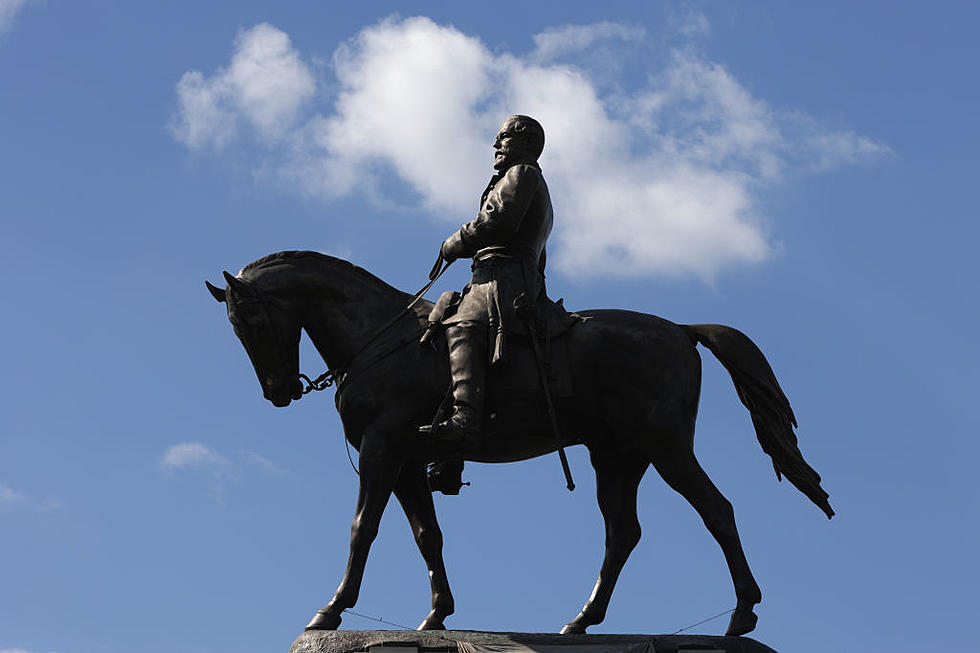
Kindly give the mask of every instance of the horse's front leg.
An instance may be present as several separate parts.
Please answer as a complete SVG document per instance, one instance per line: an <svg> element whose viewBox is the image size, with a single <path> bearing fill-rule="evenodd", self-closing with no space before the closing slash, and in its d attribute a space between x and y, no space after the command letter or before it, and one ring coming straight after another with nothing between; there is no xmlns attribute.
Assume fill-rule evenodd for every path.
<svg viewBox="0 0 980 653"><path fill-rule="evenodd" d="M342 612L356 604L370 547L377 534L381 517L397 479L403 462L401 458L379 455L361 455L360 460L360 486L356 509L351 529L350 553L345 574L332 600L318 611L305 630L334 630L340 625Z"/></svg>
<svg viewBox="0 0 980 653"><path fill-rule="evenodd" d="M444 619L454 612L454 601L450 588L442 554L443 538L438 524L431 493L428 485L426 469L424 464L411 463L406 465L402 470L394 490L396 496L403 508L411 526L416 542L428 569L432 596L432 609L418 627L418 630L440 630L445 629Z"/></svg>

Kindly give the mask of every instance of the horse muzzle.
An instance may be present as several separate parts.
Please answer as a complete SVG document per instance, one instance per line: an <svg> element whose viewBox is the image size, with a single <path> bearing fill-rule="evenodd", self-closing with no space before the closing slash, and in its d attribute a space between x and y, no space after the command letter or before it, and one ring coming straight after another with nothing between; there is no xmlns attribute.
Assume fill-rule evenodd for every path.
<svg viewBox="0 0 980 653"><path fill-rule="evenodd" d="M289 405L291 401L300 399L303 394L301 381L297 378L278 384L264 385L263 390L264 397L277 407L285 407Z"/></svg>

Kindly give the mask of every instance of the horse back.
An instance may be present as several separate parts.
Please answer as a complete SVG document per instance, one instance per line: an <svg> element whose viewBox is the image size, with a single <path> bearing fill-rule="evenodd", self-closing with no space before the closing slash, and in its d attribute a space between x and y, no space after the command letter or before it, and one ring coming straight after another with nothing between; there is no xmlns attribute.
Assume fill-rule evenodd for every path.
<svg viewBox="0 0 980 653"><path fill-rule="evenodd" d="M588 428L616 432L619 438L645 437L651 428L679 429L693 433L701 382L701 361L695 345L682 327L658 316L625 310L602 309L578 312L584 320L570 331L568 344L576 410L587 412L579 418ZM586 443L592 435L586 432L583 436Z"/></svg>
<svg viewBox="0 0 980 653"><path fill-rule="evenodd" d="M669 369L675 376L689 374L692 366L700 371L699 358L694 347L695 343L681 326L657 316L628 310L608 309L594 309L575 313L582 319L570 332L569 347L574 353L574 362L581 372L589 372L606 376L616 376L629 370Z"/></svg>

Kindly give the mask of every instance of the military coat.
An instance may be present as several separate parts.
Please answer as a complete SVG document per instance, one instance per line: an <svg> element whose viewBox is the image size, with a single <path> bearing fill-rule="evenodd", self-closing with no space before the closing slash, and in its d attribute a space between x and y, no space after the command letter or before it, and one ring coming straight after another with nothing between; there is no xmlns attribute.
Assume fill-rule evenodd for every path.
<svg viewBox="0 0 980 653"><path fill-rule="evenodd" d="M453 317L445 320L446 324L474 322L489 325L491 332L510 333L523 330L515 315L515 301L523 295L537 307L545 302L544 270L546 259L546 242L553 226L553 210L547 185L536 161L519 162L494 176L481 197L481 207L475 219L464 225L444 242L442 253L447 259L472 258L473 279L464 291L461 304Z"/></svg>

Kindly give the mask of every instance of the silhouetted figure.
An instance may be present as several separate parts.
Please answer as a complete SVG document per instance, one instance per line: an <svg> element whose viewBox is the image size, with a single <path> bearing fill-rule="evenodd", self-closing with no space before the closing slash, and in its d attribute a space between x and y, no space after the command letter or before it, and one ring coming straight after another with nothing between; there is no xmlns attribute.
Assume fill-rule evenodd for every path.
<svg viewBox="0 0 980 653"><path fill-rule="evenodd" d="M486 382L488 365L503 362L506 357L506 338L516 327L515 302L524 301L534 306L545 300L544 270L546 258L545 245L553 225L553 212L549 192L537 161L544 148L544 131L537 121L525 115L515 115L505 120L494 141L494 167L497 171L482 194L478 215L444 241L439 255L448 262L463 258L473 258L473 276L454 315L444 320L449 354L453 400L452 415L435 425L421 427L420 431L441 439L455 439L482 431L486 409Z"/></svg>

